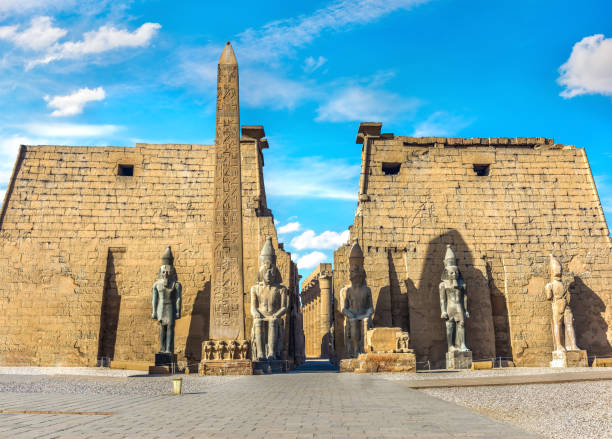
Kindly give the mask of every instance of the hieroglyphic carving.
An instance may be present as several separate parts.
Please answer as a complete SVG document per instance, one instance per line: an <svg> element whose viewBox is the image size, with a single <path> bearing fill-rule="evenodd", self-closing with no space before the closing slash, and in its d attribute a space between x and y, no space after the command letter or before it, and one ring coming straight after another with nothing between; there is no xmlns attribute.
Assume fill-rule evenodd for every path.
<svg viewBox="0 0 612 439"><path fill-rule="evenodd" d="M217 111L215 147L215 211L213 229L213 251L212 296L210 326L210 339L219 339L244 338L242 232L240 146L240 133L238 83L238 68L232 48L228 42L221 56L218 67Z"/></svg>

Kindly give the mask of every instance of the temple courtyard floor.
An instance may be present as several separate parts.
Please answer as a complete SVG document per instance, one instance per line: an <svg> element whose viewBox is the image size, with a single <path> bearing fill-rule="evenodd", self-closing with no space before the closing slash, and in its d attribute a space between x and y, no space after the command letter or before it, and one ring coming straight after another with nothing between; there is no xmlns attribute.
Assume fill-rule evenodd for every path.
<svg viewBox="0 0 612 439"><path fill-rule="evenodd" d="M183 376L183 395L172 396L171 376L141 376L142 372L79 368L20 368L0 367L0 437L13 438L426 438L612 438L612 368L587 368L560 370L544 368L514 368L461 372L435 371L412 374L338 374L325 361L309 361L295 372L275 375L232 377L215 377Z"/></svg>

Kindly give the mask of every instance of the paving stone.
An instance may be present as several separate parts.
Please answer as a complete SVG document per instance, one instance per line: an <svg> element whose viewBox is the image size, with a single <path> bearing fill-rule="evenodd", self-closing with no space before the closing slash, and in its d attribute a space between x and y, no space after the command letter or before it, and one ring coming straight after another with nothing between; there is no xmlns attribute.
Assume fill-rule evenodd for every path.
<svg viewBox="0 0 612 439"><path fill-rule="evenodd" d="M505 439L533 438L537 436L455 405L432 397L395 382L370 375L339 374L332 371L315 371L322 366L315 363L311 370L308 366L301 372L273 375L238 377L210 387L207 392L177 396L162 393L149 395L63 394L47 392L42 388L40 393L0 392L0 408L24 410L89 411L110 411L115 414L108 416L66 415L22 415L0 414L0 430L11 437L72 438L90 437L119 438L125 437L168 438L214 437L279 438L367 438L420 438L493 437Z"/></svg>

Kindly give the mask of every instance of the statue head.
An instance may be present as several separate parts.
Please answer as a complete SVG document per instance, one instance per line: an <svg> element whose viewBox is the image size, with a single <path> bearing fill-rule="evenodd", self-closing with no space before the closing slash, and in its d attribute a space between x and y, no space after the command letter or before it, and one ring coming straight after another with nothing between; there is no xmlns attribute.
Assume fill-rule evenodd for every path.
<svg viewBox="0 0 612 439"><path fill-rule="evenodd" d="M450 245L447 245L447 248L444 260L444 271L441 279L448 285L457 289L463 281L460 271L457 264L457 260L455 255Z"/></svg>
<svg viewBox="0 0 612 439"><path fill-rule="evenodd" d="M173 265L174 258L170 246L168 246L164 252L162 256L162 264L159 271L158 275L158 279L163 281L165 287L167 287L173 283L177 280L177 276L176 271Z"/></svg>
<svg viewBox="0 0 612 439"><path fill-rule="evenodd" d="M280 284L281 280L281 276L276 264L276 257L272 243L272 237L268 236L259 256L260 266L258 274L258 282L262 282L266 285L271 285Z"/></svg>
<svg viewBox="0 0 612 439"><path fill-rule="evenodd" d="M355 264L350 266L349 273L349 278L352 285L357 286L361 286L365 285L366 277L366 273L364 268L359 265Z"/></svg>
<svg viewBox="0 0 612 439"><path fill-rule="evenodd" d="M356 286L360 286L365 285L366 275L364 267L364 255L362 250L358 242L357 238L354 238L353 245L349 253L349 278L352 285Z"/></svg>
<svg viewBox="0 0 612 439"><path fill-rule="evenodd" d="M561 280L562 276L562 267L560 263L557 258L556 259L552 253L550 255L550 270L551 280Z"/></svg>

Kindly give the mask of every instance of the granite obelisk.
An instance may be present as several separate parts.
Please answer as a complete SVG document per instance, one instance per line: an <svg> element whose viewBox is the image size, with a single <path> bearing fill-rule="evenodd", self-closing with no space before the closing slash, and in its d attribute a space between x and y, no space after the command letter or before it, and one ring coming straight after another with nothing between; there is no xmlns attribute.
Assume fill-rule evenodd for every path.
<svg viewBox="0 0 612 439"><path fill-rule="evenodd" d="M243 255L241 173L239 102L238 66L232 45L228 42L224 48L218 64L215 151L214 204L213 245L213 261L210 315L210 331L209 336L210 340L244 339L243 268Z"/></svg>

